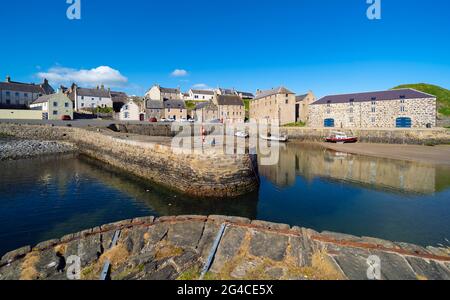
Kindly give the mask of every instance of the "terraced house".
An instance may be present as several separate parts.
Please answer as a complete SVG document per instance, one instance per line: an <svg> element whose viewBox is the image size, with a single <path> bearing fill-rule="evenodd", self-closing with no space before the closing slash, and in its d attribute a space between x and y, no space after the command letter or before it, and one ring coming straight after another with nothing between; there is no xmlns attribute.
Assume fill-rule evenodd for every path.
<svg viewBox="0 0 450 300"><path fill-rule="evenodd" d="M274 123L281 125L284 125L295 122L296 118L295 110L296 108L296 96L293 92L284 87L280 87L274 89L263 91L258 90L254 99L250 101L250 121Z"/></svg>
<svg viewBox="0 0 450 300"><path fill-rule="evenodd" d="M159 85L153 85L147 92L144 97L147 100L156 100L160 101L169 100L181 100L183 99L183 95L180 90L179 88L166 88L162 87Z"/></svg>
<svg viewBox="0 0 450 300"><path fill-rule="evenodd" d="M72 84L71 88L66 91L67 95L74 103L74 107L75 111L91 110L98 107L105 108L113 108L113 103L111 93L109 89L105 89L103 85L99 87L93 88L83 88L79 87L75 84Z"/></svg>
<svg viewBox="0 0 450 300"><path fill-rule="evenodd" d="M0 82L0 108L20 108L20 109L28 107L31 103L40 97L44 95L54 94L54 89L50 86L47 79L44 79L44 82L40 84L26 83L17 82L10 80L12 79L8 75L5 82Z"/></svg>
<svg viewBox="0 0 450 300"><path fill-rule="evenodd" d="M431 128L436 126L437 111L436 96L425 93L412 89L399 89L397 90L381 91L327 96L322 98L310 105L309 112L309 127L348 128Z"/></svg>
<svg viewBox="0 0 450 300"><path fill-rule="evenodd" d="M226 124L241 123L245 122L245 107L243 102L241 98L237 95L220 95L216 94L213 101L217 108L218 119L223 123Z"/></svg>

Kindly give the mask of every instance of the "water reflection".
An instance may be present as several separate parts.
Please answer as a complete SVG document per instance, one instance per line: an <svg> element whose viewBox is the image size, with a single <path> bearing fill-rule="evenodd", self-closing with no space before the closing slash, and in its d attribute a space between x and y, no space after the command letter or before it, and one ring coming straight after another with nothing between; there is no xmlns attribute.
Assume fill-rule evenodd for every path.
<svg viewBox="0 0 450 300"><path fill-rule="evenodd" d="M450 168L420 163L356 155L332 151L313 144L289 143L280 148L278 165L266 166L260 166L260 174L279 187L287 187L295 185L297 176L302 176L308 180L312 180L317 177L342 181L353 184L357 184L377 189L386 189L406 193L430 194L444 190L450 186Z"/></svg>

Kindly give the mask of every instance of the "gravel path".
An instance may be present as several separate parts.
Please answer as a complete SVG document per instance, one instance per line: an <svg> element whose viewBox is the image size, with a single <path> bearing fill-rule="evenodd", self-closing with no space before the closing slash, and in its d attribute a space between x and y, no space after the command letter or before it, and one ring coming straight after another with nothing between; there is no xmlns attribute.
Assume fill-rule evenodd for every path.
<svg viewBox="0 0 450 300"><path fill-rule="evenodd" d="M28 158L44 155L52 154L67 153L73 152L77 149L72 145L67 143L48 141L28 140L4 139L0 139L0 161L9 160Z"/></svg>

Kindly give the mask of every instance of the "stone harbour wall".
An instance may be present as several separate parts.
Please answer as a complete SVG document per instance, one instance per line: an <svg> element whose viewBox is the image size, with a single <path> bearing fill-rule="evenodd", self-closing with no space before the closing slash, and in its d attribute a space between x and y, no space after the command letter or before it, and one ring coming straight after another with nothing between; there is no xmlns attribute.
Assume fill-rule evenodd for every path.
<svg viewBox="0 0 450 300"><path fill-rule="evenodd" d="M69 257L78 257L81 265L76 279L89 280L98 280L106 260L111 263L108 279L117 280L193 280L198 279L222 225L226 226L209 270L204 279L228 280L235 279L270 280L274 279L297 280L362 280L371 279L394 280L450 280L450 250L446 248L426 247L405 243L393 242L380 239L327 232L320 233L310 229L261 221L253 221L240 217L213 216L201 216L145 217L122 221L97 227L38 244L34 247L27 246L7 253L0 259L0 280L67 280L68 271L74 269ZM369 262L376 257L380 261L379 277L368 278ZM115 246L109 247L116 233L119 237Z"/></svg>
<svg viewBox="0 0 450 300"><path fill-rule="evenodd" d="M181 152L173 150L170 145L146 142L139 142L127 139L125 135L118 133L108 133L76 128L43 126L0 124L0 133L6 133L20 138L50 140L57 140L70 142L77 146L80 153L84 154L137 176L152 181L169 188L192 196L203 197L233 197L243 195L258 189L259 181L255 157L248 155L229 155L213 150Z"/></svg>
<svg viewBox="0 0 450 300"><path fill-rule="evenodd" d="M360 142L369 143L403 144L431 145L446 144L450 144L450 130L442 128L430 129L349 129L327 128L308 128L286 127L281 129L281 132L288 135L290 139L304 141L323 142L332 132L337 131L343 132L351 136L357 136Z"/></svg>

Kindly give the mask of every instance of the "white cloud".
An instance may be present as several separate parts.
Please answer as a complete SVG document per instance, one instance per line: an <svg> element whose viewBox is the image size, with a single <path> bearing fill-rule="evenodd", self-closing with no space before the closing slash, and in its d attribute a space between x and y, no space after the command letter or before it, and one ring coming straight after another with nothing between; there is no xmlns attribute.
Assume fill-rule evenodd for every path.
<svg viewBox="0 0 450 300"><path fill-rule="evenodd" d="M74 82L80 85L93 86L103 84L110 87L120 87L125 85L129 80L118 71L108 66L101 66L89 70L83 69L78 70L76 69L57 66L49 69L47 72L41 72L37 74L40 79L47 78L51 82L55 84L70 84Z"/></svg>
<svg viewBox="0 0 450 300"><path fill-rule="evenodd" d="M207 90L211 90L214 89L208 86L209 85L202 83L198 83L200 84L196 84L192 86L192 88L197 89Z"/></svg>
<svg viewBox="0 0 450 300"><path fill-rule="evenodd" d="M186 70L182 69L177 69L175 70L171 73L172 78L173 77L183 77L188 75L188 72Z"/></svg>

